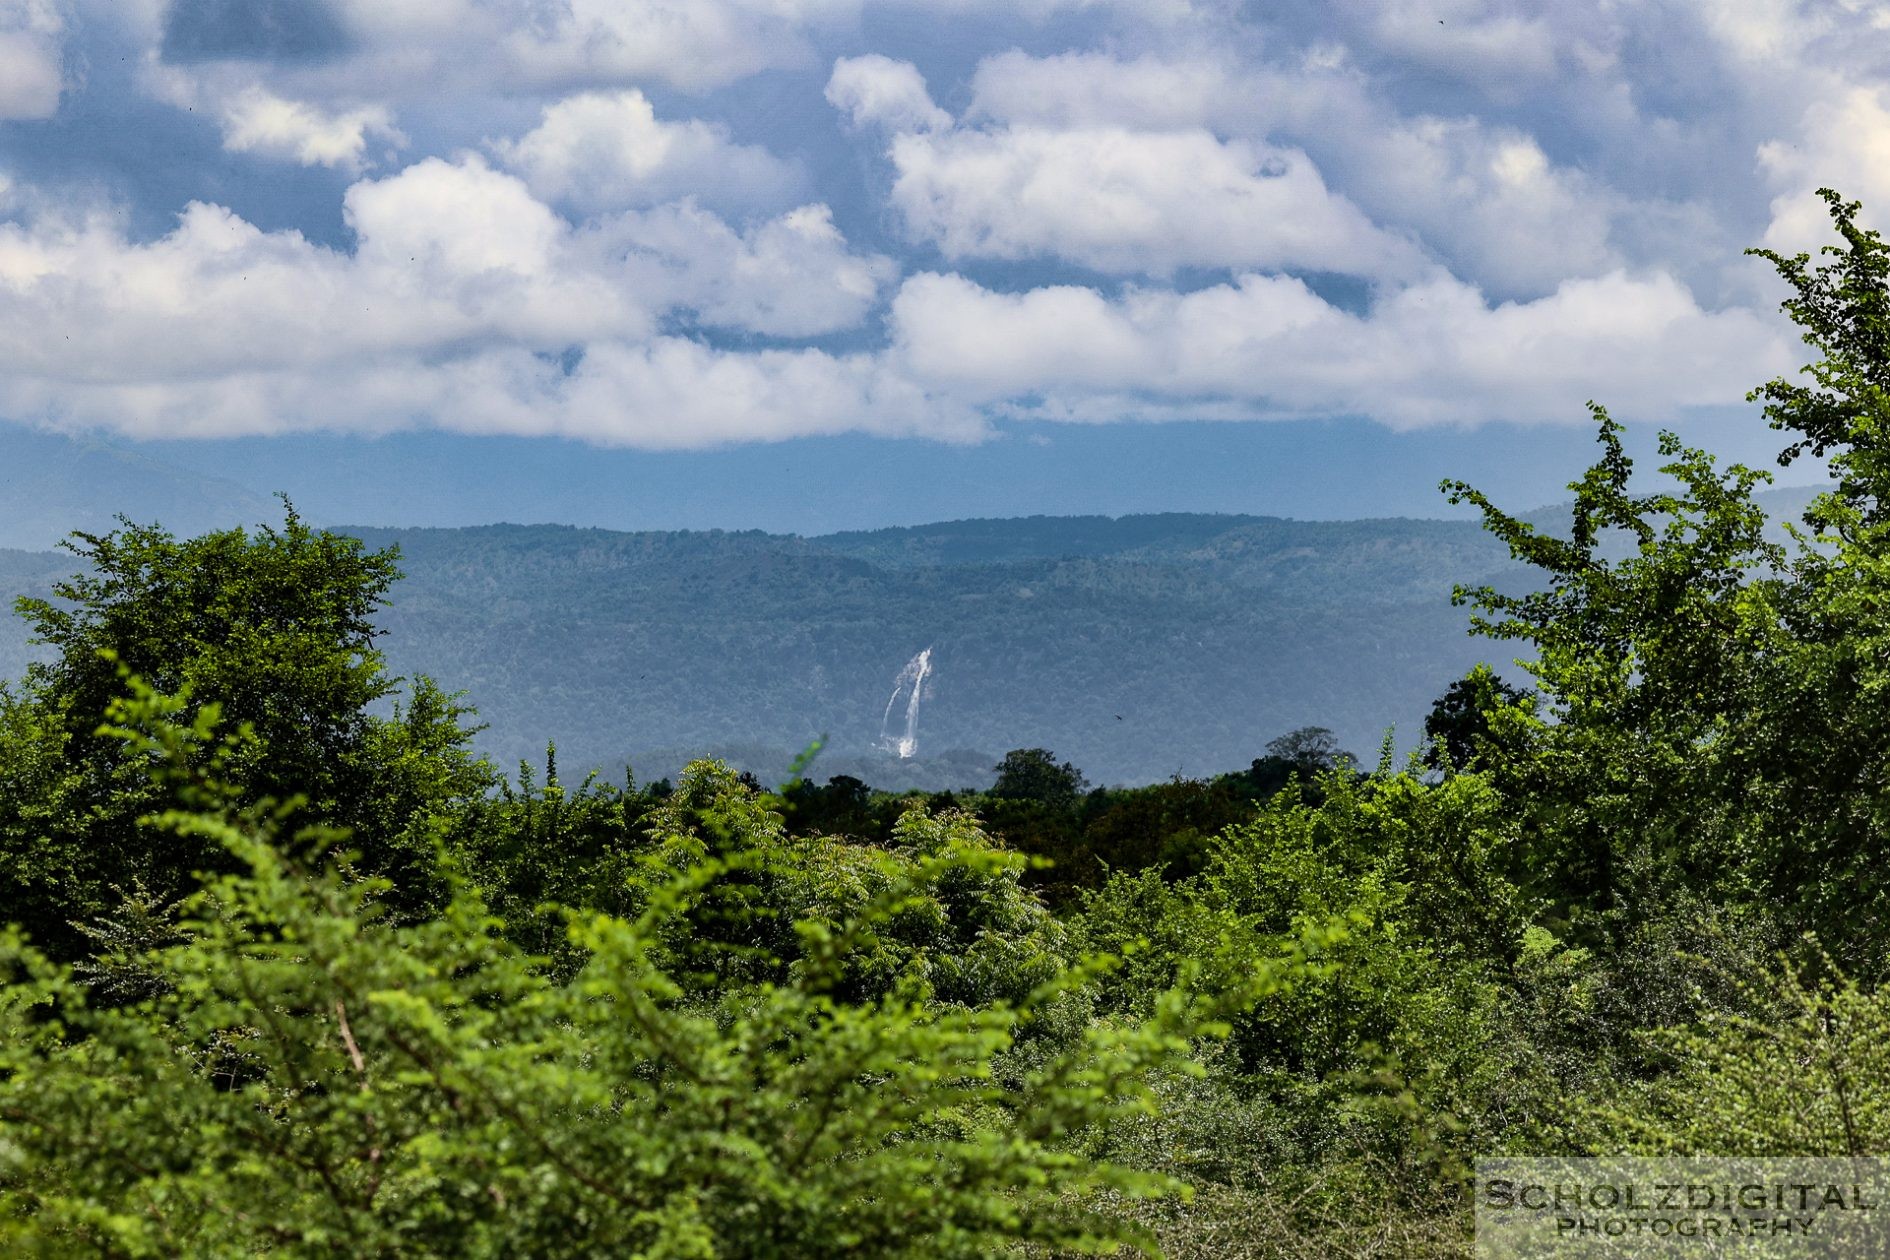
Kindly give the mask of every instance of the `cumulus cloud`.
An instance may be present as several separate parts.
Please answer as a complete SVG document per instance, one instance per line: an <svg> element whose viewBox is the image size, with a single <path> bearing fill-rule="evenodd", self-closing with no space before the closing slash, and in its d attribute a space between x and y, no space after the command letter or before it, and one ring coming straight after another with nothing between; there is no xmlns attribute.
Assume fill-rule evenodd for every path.
<svg viewBox="0 0 1890 1260"><path fill-rule="evenodd" d="M481 343L511 344L532 352L559 352L595 341L647 339L667 311L690 310L708 323L779 336L814 335L857 323L895 272L889 259L851 252L824 206L810 205L740 233L692 204L622 216L580 228L561 218L515 178L468 155L456 161L428 158L388 178L355 183L345 195L345 217L357 240L352 253L322 248L294 232L264 232L224 208L193 202L172 232L152 243L132 244L112 222L0 224L0 333L14 364L47 374L136 378L228 372L246 363L289 365L396 350L438 354Z"/></svg>
<svg viewBox="0 0 1890 1260"><path fill-rule="evenodd" d="M1123 59L1100 53L1069 53L1040 58L1013 51L984 60L974 75L970 116L1013 131L1082 135L1136 128L1136 134L1201 135L1209 131L1239 138L1221 147L1296 145L1291 151L1315 163L1325 197L1337 197L1327 185L1342 189L1357 240L1375 223L1380 241L1387 235L1415 241L1461 276L1501 296L1540 296L1569 276L1594 276L1629 265L1614 241L1619 223L1637 209L1577 169L1553 161L1533 135L1473 118L1401 113L1373 95L1363 77L1341 57L1307 58L1286 66L1240 64L1221 54ZM1230 220L1243 214L1239 199L1229 198L1224 208ZM1315 205L1320 194L1308 188L1307 201Z"/></svg>
<svg viewBox="0 0 1890 1260"><path fill-rule="evenodd" d="M936 244L950 258L1057 258L1111 273L1165 275L1183 267L1304 269L1374 276L1415 274L1423 260L1411 243L1379 229L1347 199L1329 189L1311 160L1297 149L1243 140L1224 140L1202 128L1154 130L1115 124L950 126L948 117L932 105L914 67L880 58L868 64L842 61L829 81L828 98L859 121L875 121L894 131L887 151L895 172L891 198L913 236Z"/></svg>
<svg viewBox="0 0 1890 1260"><path fill-rule="evenodd" d="M469 431L559 434L603 442L660 447L857 430L964 438L983 431L977 412L906 382L875 357L795 349L736 352L661 333L664 323L686 312L697 322L792 338L855 324L896 272L888 259L851 252L824 205L809 205L739 231L692 203L573 224L537 198L518 177L465 156L424 159L387 178L355 182L343 200L353 250L326 249L294 231L264 231L225 208L193 202L166 236L138 243L110 218L0 223L0 410L175 437L330 428L372 430L432 423Z"/></svg>
<svg viewBox="0 0 1890 1260"><path fill-rule="evenodd" d="M804 63L812 54L807 34L853 13L851 0L641 0L633 5L614 0L565 0L549 5L526 0L423 0L417 3L388 4L383 0L339 0L338 7L359 48L350 68L358 70L403 63L455 78L467 74L485 87L557 91L575 86L659 82L690 91L707 91L772 67Z"/></svg>
<svg viewBox="0 0 1890 1260"><path fill-rule="evenodd" d="M708 205L742 210L778 206L797 191L803 180L796 167L759 147L732 143L726 128L697 120L661 121L643 93L632 90L614 93L584 93L547 106L537 127L518 139L492 141L492 150L506 166L522 175L539 198L587 213L642 207L693 197Z"/></svg>
<svg viewBox="0 0 1890 1260"><path fill-rule="evenodd" d="M1557 32L1545 15L1521 15L1507 6L1490 4L1483 0L1340 0L1340 6L1352 20L1352 27L1376 49L1405 63L1476 82L1487 92L1495 85L1499 91L1552 75L1558 67Z"/></svg>
<svg viewBox="0 0 1890 1260"><path fill-rule="evenodd" d="M897 272L891 260L852 250L819 204L739 229L689 201L572 224L514 176L465 155L424 159L391 176L354 183L344 198L353 249L326 249L291 231L263 231L224 208L193 203L168 235L138 243L109 219L0 223L0 408L16 414L172 436L439 425L471 432L554 434L605 443L674 448L853 431L973 440L1002 414L1091 421L1177 416L1371 415L1391 425L1573 419L1591 394L1643 414L1736 400L1739 385L1790 366L1792 349L1775 324L1741 310L1707 311L1670 275L1618 273L1566 282L1536 301L1491 303L1466 282L1435 273L1381 290L1364 313L1340 310L1293 276L1250 273L1204 289L1048 287L1003 294L951 273L909 277L890 302L885 349L841 354L806 348L732 350L665 330L675 320L790 338L855 326Z"/></svg>
<svg viewBox="0 0 1890 1260"><path fill-rule="evenodd" d="M1014 49L981 59L972 76L969 118L1050 127L1076 127L1100 125L1139 125L1162 131L1225 124L1246 95L1243 70L1224 56L1203 54L1171 57L1152 55L1124 58L1106 52L1072 51L1039 57ZM1248 110L1265 103L1248 100Z"/></svg>
<svg viewBox="0 0 1890 1260"><path fill-rule="evenodd" d="M47 118L56 112L64 85L62 68L64 19L50 0L0 0L0 120Z"/></svg>
<svg viewBox="0 0 1890 1260"><path fill-rule="evenodd" d="M331 114L304 103L280 99L259 88L251 88L228 101L221 112L224 148L294 161L304 165L358 170L362 167L370 136L398 148L406 139L395 127L387 107L373 105Z"/></svg>
<svg viewBox="0 0 1890 1260"><path fill-rule="evenodd" d="M12 371L59 380L140 384L313 363L339 364L391 351L427 352L508 340L535 349L556 349L596 335L643 335L653 326L652 314L634 295L595 270L564 225L513 179L471 160L459 164L431 158L387 179L350 188L345 209L359 242L352 255L320 247L293 231L265 232L224 208L193 202L167 236L135 244L109 219L0 225L0 342Z"/></svg>
<svg viewBox="0 0 1890 1260"><path fill-rule="evenodd" d="M1568 277L1601 275L1625 264L1614 242L1615 224L1631 208L1578 170L1554 164L1533 137L1510 128L1494 127L1472 120L1425 117L1390 122L1358 143L1358 179L1346 181L1364 205L1415 234L1465 276L1504 295L1537 295L1551 292Z"/></svg>
<svg viewBox="0 0 1890 1260"><path fill-rule="evenodd" d="M1738 402L1745 381L1788 367L1792 346L1777 327L1742 310L1705 312L1672 277L1615 275L1569 282L1536 302L1488 304L1476 290L1448 277L1434 277L1387 295L1362 316L1339 310L1292 277L1256 275L1193 292L1131 290L1115 300L1091 289L1067 286L998 294L957 276L926 274L909 278L891 304L895 353L915 379L1042 417L1102 421L1162 414L1239 416L1365 414L1398 427L1500 420L1543 422L1580 418L1582 401L1599 394L1625 411L1670 415L1679 408Z"/></svg>
<svg viewBox="0 0 1890 1260"><path fill-rule="evenodd" d="M690 201L611 218L597 225L592 234L601 247L639 273L639 290L658 296L668 305L692 310L702 324L783 337L808 337L852 328L862 320L899 269L889 257L854 253L832 221L827 205L807 205L741 233Z"/></svg>
<svg viewBox="0 0 1890 1260"><path fill-rule="evenodd" d="M1010 127L995 131L957 131L939 136L908 134L896 137L889 151L896 173L891 197L913 234L937 244L948 257L1015 259L1052 256L1111 273L1165 275L1183 267L1255 267L1325 271L1369 276L1410 275L1423 263L1420 250L1377 227L1347 199L1329 189L1309 157L1296 149L1219 139L1204 131L1149 132L1110 127L1056 130Z"/></svg>
<svg viewBox="0 0 1890 1260"><path fill-rule="evenodd" d="M1774 140L1761 147L1758 155L1761 168L1776 190L1764 244L1782 252L1812 252L1831 239L1829 215L1816 189L1831 186L1849 199L1860 199L1869 207L1890 207L1890 105L1881 87L1844 85L1806 109L1794 140Z"/></svg>
<svg viewBox="0 0 1890 1260"><path fill-rule="evenodd" d="M299 202L336 185L192 152L162 180L124 166L45 183L0 194L0 409L160 433L429 424L650 445L686 445L855 430L975 438L991 417L1025 414L1074 420L1360 414L1398 425L1575 419L1591 394L1648 417L1715 402L1797 359L1739 247L1814 248L1828 239L1818 185L1890 206L1890 56L1876 5L1787 0L1750 4L1520 7L1505 0L1336 0L1327 6L1235 6L1216 0L888 0L919 14L876 26L860 0L346 0L252 6L256 22L221 23L210 0L0 0L0 120L45 117L129 56L140 87L217 127L227 151L347 173L342 207ZM122 221L73 209L79 185L133 203ZM208 203L209 192L280 224L306 210L314 240ZM932 76L865 44L895 27ZM1046 262L1076 268L1090 283L1041 286ZM183 205L192 171L204 201Z"/></svg>
<svg viewBox="0 0 1890 1260"><path fill-rule="evenodd" d="M967 442L987 435L987 424L975 410L917 387L869 355L836 355L809 349L735 353L673 336L635 342L593 341L570 369L560 359L514 347L490 347L445 358L366 354L342 369L255 366L203 379L56 382L17 374L0 379L0 405L13 414L41 414L66 423L105 426L142 437L213 437L308 430L377 432L426 424L468 433L566 437L602 445L680 449L852 432Z"/></svg>
<svg viewBox="0 0 1890 1260"><path fill-rule="evenodd" d="M952 116L935 104L916 66L877 54L836 60L825 90L825 99L848 117L854 127L881 126L893 132L927 132L950 127Z"/></svg>
<svg viewBox="0 0 1890 1260"><path fill-rule="evenodd" d="M343 102L377 99L396 108L415 102L528 97L557 98L577 91L661 87L697 94L715 91L767 71L803 70L820 64L820 46L859 28L869 0L463 0L246 0L233 6L224 0L4 0L12 4L76 3L94 6L113 23L135 28L163 69L214 78L236 64L264 74L273 93L333 109ZM1091 12L1158 28L1182 21L1195 11L1188 0L889 0L899 8L977 18L1001 15L1041 22L1066 11Z"/></svg>

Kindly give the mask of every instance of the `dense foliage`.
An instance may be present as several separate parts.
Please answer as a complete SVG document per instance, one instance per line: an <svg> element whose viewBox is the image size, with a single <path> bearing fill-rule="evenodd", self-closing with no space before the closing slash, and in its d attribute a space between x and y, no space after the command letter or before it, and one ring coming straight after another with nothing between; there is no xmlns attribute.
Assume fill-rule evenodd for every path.
<svg viewBox="0 0 1890 1260"><path fill-rule="evenodd" d="M1664 489L1637 484L1616 423L1597 407L1598 460L1577 483L1566 536L1450 484L1538 580L1460 589L1484 634L1524 649L1529 690L1480 667L1439 683L1423 753L1364 764L1323 726L1272 738L1244 771L1133 788L1091 788L1076 763L1028 746L991 765L988 790L889 793L847 774L770 791L719 763L696 763L674 783L561 778L556 751L507 779L470 755L466 709L421 677L396 690L373 629L398 558L302 525L179 541L152 527L77 538L88 572L26 606L48 655L0 699L0 880L12 926L0 944L0 1252L60 1255L1067 1255L1131 1247L1190 1256L1464 1255L1469 1161L1495 1153L1890 1154L1890 721L1881 700L1890 688L1890 249L1831 195L1840 244L1821 260L1774 257L1817 358L1809 387L1775 381L1756 392L1797 456L1828 457L1837 480L1782 542L1755 503L1764 475L1663 439ZM965 535L849 541L899 568L988 541Z"/></svg>
<svg viewBox="0 0 1890 1260"><path fill-rule="evenodd" d="M1061 1139L1142 1106L1141 1078L1211 1028L1200 1005L1173 991L1143 1020L1072 1019L1090 972L1058 961L1055 924L1015 889L1014 864L960 822L913 817L902 854L828 854L840 869L809 870L730 776L705 766L656 824L628 915L569 911L566 936L579 958L567 977L513 947L468 884L428 920L401 925L380 908L391 885L341 864L302 868L284 855L321 837L305 830L285 844L280 809L235 806L239 793L213 777L240 758L251 739L213 743L214 709L181 726L182 704L136 684L106 733L184 779L188 808L159 817L166 831L219 841L242 865L191 896L175 942L109 961L145 972L149 996L131 1006L97 1003L67 974L10 938L0 1108L7 1129L0 1229L17 1246L130 1254L454 1254L814 1255L832 1250L978 1257L1008 1239L1083 1246L1123 1234L1092 1202L1101 1188L1140 1196L1169 1190L1165 1179L1087 1157Z"/></svg>
<svg viewBox="0 0 1890 1260"><path fill-rule="evenodd" d="M78 947L71 924L93 919L132 886L168 902L192 890L195 871L223 862L218 846L182 837L155 842L140 820L164 803L142 759L97 729L127 670L158 688L217 700L230 723L254 735L230 775L250 800L302 795L313 818L349 830L369 870L395 879L395 903L417 910L442 892L432 873L434 830L441 815L481 797L492 776L468 751L463 709L424 678L416 679L391 717L371 711L395 689L374 642L373 616L397 573L392 552L369 553L354 539L311 530L289 509L282 529L220 532L181 542L158 528L130 526L106 535L76 535L68 546L87 567L53 588L54 599L21 599L19 609L53 657L30 667L16 688L0 693L0 881L8 890L9 916L60 955Z"/></svg>

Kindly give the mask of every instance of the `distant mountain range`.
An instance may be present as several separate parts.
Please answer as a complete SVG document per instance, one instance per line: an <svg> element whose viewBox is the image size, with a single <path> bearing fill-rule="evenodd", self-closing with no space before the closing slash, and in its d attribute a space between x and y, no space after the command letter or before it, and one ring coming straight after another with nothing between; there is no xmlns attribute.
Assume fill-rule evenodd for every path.
<svg viewBox="0 0 1890 1260"><path fill-rule="evenodd" d="M1432 700L1480 659L1506 663L1512 646L1468 637L1466 611L1449 604L1453 582L1521 584L1528 577L1475 522L1408 519L1312 522L1253 516L1169 515L978 520L805 538L750 532L634 532L509 524L457 529L348 529L374 547L398 545L406 575L382 616L382 645L397 673L427 672L450 689L464 689L486 723L480 746L499 761L540 760L554 739L563 771L633 766L640 779L670 774L689 756L715 753L773 779L817 736L830 740L812 775L850 773L882 787L976 786L1006 749L1045 745L1101 782L1141 782L1245 767L1272 738L1302 725L1327 726L1366 761L1393 727L1401 750L1414 746ZM50 513L88 468L103 478L76 525L105 528L114 486L127 487L126 514L189 534L209 524L273 518L275 507L235 487L190 487L104 448L41 465L35 485ZM917 756L902 762L880 747L896 674L926 647L933 667L919 708ZM45 590L71 556L0 550L0 597ZM27 660L23 626L10 619L0 634L0 677L16 675ZM1795 515L1810 491L1772 491L1767 504L1776 517ZM162 495L197 496L195 510L167 514ZM1546 524L1567 515L1554 507L1534 515Z"/></svg>

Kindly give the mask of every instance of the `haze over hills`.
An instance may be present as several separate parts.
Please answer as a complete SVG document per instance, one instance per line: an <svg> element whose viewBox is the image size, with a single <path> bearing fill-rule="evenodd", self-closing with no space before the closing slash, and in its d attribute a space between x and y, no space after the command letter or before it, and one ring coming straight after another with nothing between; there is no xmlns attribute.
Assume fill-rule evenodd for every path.
<svg viewBox="0 0 1890 1260"><path fill-rule="evenodd" d="M99 532L109 530L120 513L138 522L158 521L182 536L278 516L278 507L269 497L227 480L191 471L108 442L37 431L0 423L0 548L39 550L50 548L72 531Z"/></svg>
<svg viewBox="0 0 1890 1260"><path fill-rule="evenodd" d="M749 533L620 533L553 526L351 531L373 546L399 545L406 576L382 617L384 650L399 673L424 672L465 691L489 725L480 746L499 760L538 759L555 738L564 770L634 764L642 778L670 772L688 755L715 751L769 775L820 734L831 738L816 775L850 772L886 786L968 785L1007 748L1047 745L1105 783L1244 767L1271 738L1299 725L1328 725L1365 757L1395 722L1409 744L1432 697L1484 654L1447 598L1452 580L1501 571L1504 551L1472 524L1441 522L1291 522L1262 518L1180 516L971 522L816 539ZM895 674L918 651L930 647L934 667L918 714L918 758L902 763L877 750ZM44 586L69 558L15 553L0 559L8 595ZM0 662L23 662L18 623Z"/></svg>
<svg viewBox="0 0 1890 1260"><path fill-rule="evenodd" d="M399 545L405 574L382 617L382 646L398 674L426 673L467 695L487 725L479 746L502 763L539 758L554 739L565 771L633 765L641 779L673 773L688 757L712 752L773 778L815 737L830 737L814 776L850 773L881 786L975 786L1005 749L1047 745L1100 782L1134 782L1242 768L1274 737L1301 725L1325 725L1368 761L1390 727L1408 750L1434 697L1478 660L1508 661L1512 646L1467 637L1467 611L1450 606L1452 583L1524 581L1504 548L1473 522L1428 520L1298 521L1268 516L1173 514L957 521L805 538L752 531L623 532L544 525L432 529L350 528L372 546ZM155 473L139 455L59 440L19 445L31 459L7 464L9 538L55 516L82 529L107 528L115 510L189 534L214 525L272 519L280 508L238 486ZM901 762L880 747L896 674L926 647L933 667L918 713L918 756ZM43 592L74 563L64 553L0 550L0 597ZM0 632L0 677L17 676L28 658L23 625L9 616ZM1768 492L1774 517L1795 517L1810 490ZM1567 508L1544 508L1530 518L1555 529Z"/></svg>
<svg viewBox="0 0 1890 1260"><path fill-rule="evenodd" d="M1040 519L1000 523L999 558L887 562L866 556L963 533L964 525L811 541L756 533L623 534L556 527L352 531L374 546L399 544L408 576L383 618L392 663L468 688L500 756L537 756L556 737L564 766L649 763L651 751L757 745L776 749L778 762L824 733L835 757L866 758L878 741L896 674L921 649L934 651L918 726L920 754L1048 745L1102 781L1145 780L1245 766L1271 738L1299 725L1326 725L1369 753L1392 722L1412 734L1432 698L1483 654L1447 597L1454 576L1500 571L1506 554L1474 526L1429 522L1304 523L1179 516L1086 522ZM1087 554L1062 554L1073 529L1092 535Z"/></svg>

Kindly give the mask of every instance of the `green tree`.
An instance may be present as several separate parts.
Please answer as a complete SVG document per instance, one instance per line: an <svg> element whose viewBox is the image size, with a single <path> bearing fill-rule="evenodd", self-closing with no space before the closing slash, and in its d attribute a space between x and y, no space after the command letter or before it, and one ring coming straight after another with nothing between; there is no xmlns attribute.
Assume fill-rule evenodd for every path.
<svg viewBox="0 0 1890 1260"><path fill-rule="evenodd" d="M1216 836L1202 874L1174 882L1151 870L1118 873L1085 900L1074 931L1088 947L1129 953L1122 969L1104 981L1102 1009L1136 1011L1189 965L1209 984L1277 966L1318 933L1307 974L1288 991L1231 1018L1231 1035L1211 1048L1211 1078L1173 1083L1174 1108L1128 1139L1136 1158L1195 1182L1200 1215L1179 1214L1173 1236L1190 1241L1186 1254L1273 1256L1342 1254L1461 1255L1461 1247L1365 1240L1404 1232L1450 1234L1464 1157L1507 1140L1516 1126L1542 1117L1563 1101L1571 1079L1553 1077L1519 1031L1504 991L1519 967L1531 903L1506 874L1519 831L1508 803L1474 773L1432 784L1410 774L1370 775L1328 773L1316 798L1291 786L1268 801L1254 818ZM1272 1221L1266 1246L1254 1242L1256 1221Z"/></svg>
<svg viewBox="0 0 1890 1260"><path fill-rule="evenodd" d="M62 957L85 948L71 922L96 917L137 884L151 897L172 900L191 889L195 870L223 861L221 850L179 838L159 839L137 824L158 802L142 761L97 730L125 669L220 710L255 736L228 774L255 799L303 794L313 817L350 829L369 869L395 880L394 901L415 907L440 893L433 867L441 812L484 791L491 775L468 749L467 709L422 677L399 699L374 640L373 617L399 573L393 551L368 552L355 539L313 530L288 506L281 528L234 529L180 541L158 527L130 524L104 535L77 534L65 545L86 567L56 587L54 600L20 599L18 609L57 658L31 667L17 688L0 692L0 885L10 890L8 916Z"/></svg>
<svg viewBox="0 0 1890 1260"><path fill-rule="evenodd" d="M1644 1038L1669 1069L1652 1081L1619 1088L1582 1117L1578 1128L1590 1149L1662 1155L1781 1157L1880 1157L1890 1153L1890 990L1868 990L1814 954L1811 965L1777 962L1767 969L1720 977L1736 991L1736 1007L1694 1024L1651 1030Z"/></svg>
<svg viewBox="0 0 1890 1260"><path fill-rule="evenodd" d="M1246 776L1252 793L1259 799L1269 798L1296 779L1303 790L1317 794L1321 777L1342 765L1356 762L1355 756L1339 747L1336 735L1326 727L1300 727L1275 738L1267 743L1265 755L1252 761Z"/></svg>
<svg viewBox="0 0 1890 1260"><path fill-rule="evenodd" d="M1492 722L1512 751L1487 769L1533 820L1526 867L1572 921L1612 915L1617 931L1657 904L1689 890L1775 909L1792 931L1818 930L1841 961L1870 979L1890 967L1890 815L1879 787L1890 775L1890 719L1879 699L1890 687L1890 516L1890 397L1884 391L1890 247L1856 222L1859 206L1825 192L1840 243L1824 249L1824 263L1762 251L1794 289L1784 306L1820 357L1804 370L1812 385L1781 379L1755 390L1774 426L1796 436L1783 461L1810 453L1828 457L1838 486L1813 502L1792 548L1770 541L1754 492L1766 475L1737 465L1720 471L1710 457L1663 433L1660 448L1673 490L1634 494L1618 425L1596 407L1603 455L1577 484L1571 537L1549 537L1459 482L1445 484L1453 500L1478 504L1490 529L1547 579L1535 592L1459 591L1482 611L1474 623L1486 634L1529 642L1545 713L1503 709Z"/></svg>
<svg viewBox="0 0 1890 1260"><path fill-rule="evenodd" d="M1343 762L1356 762L1356 757L1341 748L1333 731L1323 727L1310 726L1295 729L1269 742L1265 749L1268 757L1287 764L1303 775L1308 777L1334 769Z"/></svg>
<svg viewBox="0 0 1890 1260"><path fill-rule="evenodd" d="M542 783L527 762L520 764L515 781L500 781L492 793L471 797L447 812L446 847L501 920L509 940L532 953L556 957L568 965L574 957L563 921L549 906L572 905L607 913L628 913L640 861L652 847L647 833L650 817L670 792L667 782L639 788L627 774L623 786L603 782L594 773L573 787L559 778L554 748L550 748Z"/></svg>
<svg viewBox="0 0 1890 1260"><path fill-rule="evenodd" d="M1720 474L1710 457L1663 433L1660 447L1679 492L1636 496L1627 489L1633 466L1622 447L1620 426L1596 407L1602 456L1578 483L1571 538L1548 536L1461 483L1446 483L1453 502L1468 500L1483 509L1486 526L1546 577L1546 586L1524 594L1460 588L1456 598L1479 608L1471 623L1482 634L1532 644L1535 658L1524 663L1546 704L1540 715L1515 706L1491 711L1491 732L1512 754L1489 771L1531 815L1530 879L1564 908L1618 908L1619 898L1725 871L1740 825L1727 815L1752 803L1736 784L1752 769L1739 739L1779 674L1780 623L1775 610L1783 552L1764 538L1764 516L1751 495L1765 475L1737 465ZM1634 547L1624 560L1606 557L1612 531L1629 537ZM1773 764L1765 773L1789 776L1791 767Z"/></svg>
<svg viewBox="0 0 1890 1260"><path fill-rule="evenodd" d="M851 775L837 775L830 778L824 787L805 780L799 780L787 786L782 793L796 829L805 833L829 835L846 835L864 839L873 836L881 830L874 806L873 791L865 782Z"/></svg>
<svg viewBox="0 0 1890 1260"><path fill-rule="evenodd" d="M1424 723L1424 732L1428 742L1424 756L1425 764L1435 769L1447 766L1455 770L1471 769L1489 747L1491 736L1491 715L1498 710L1534 704L1529 692L1505 682L1486 665L1478 665L1468 675L1451 683L1445 693L1436 700Z"/></svg>
<svg viewBox="0 0 1890 1260"><path fill-rule="evenodd" d="M1766 414L1773 427L1799 436L1778 458L1786 466L1804 455L1841 457L1839 499L1864 511L1873 522L1890 506L1875 494L1886 471L1881 450L1884 397L1890 385L1890 256L1878 232L1858 225L1861 203L1845 200L1831 188L1819 189L1842 245L1823 246L1820 255L1831 260L1813 267L1810 254L1785 255L1764 248L1748 251L1771 262L1794 292L1782 306L1803 331L1803 340L1820 354L1818 361L1802 370L1810 386L1781 376L1753 390L1752 399L1764 401Z"/></svg>
<svg viewBox="0 0 1890 1260"><path fill-rule="evenodd" d="M1073 810L1088 787L1088 781L1072 763L1056 761L1055 754L1044 748L1012 749L995 767L997 778L990 794L1006 799L1035 802L1055 811Z"/></svg>
<svg viewBox="0 0 1890 1260"><path fill-rule="evenodd" d="M1236 790L1232 777L1208 781L1176 778L1168 782L1092 793L1086 801L1080 842L1083 861L1067 872L1087 887L1099 884L1111 870L1136 870L1153 866L1177 878L1200 870L1216 834L1228 826L1251 817L1254 808L1246 793Z"/></svg>

